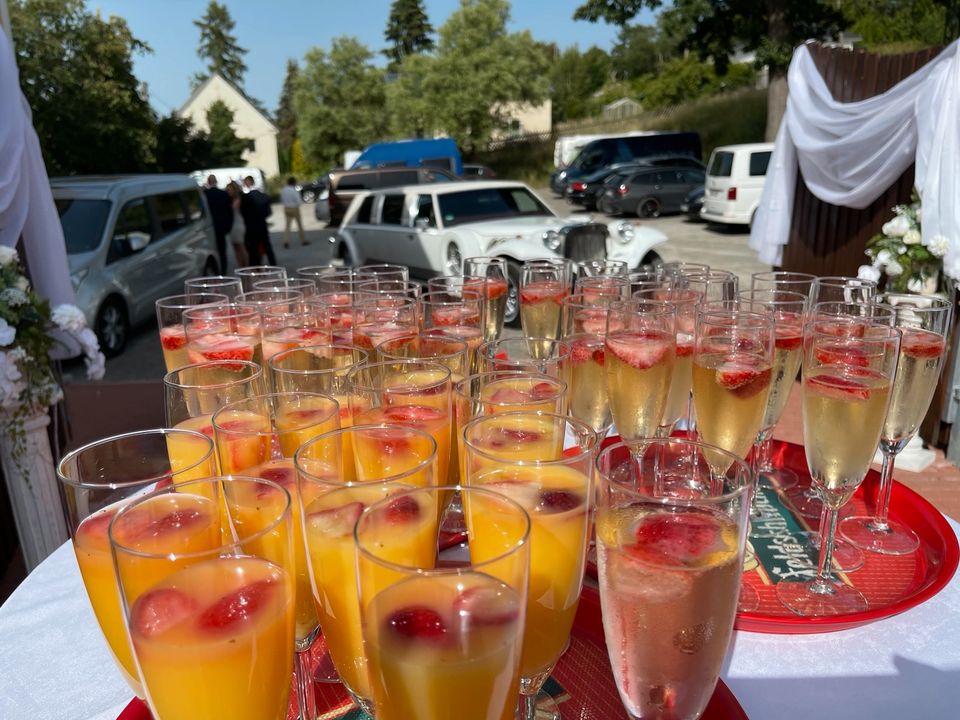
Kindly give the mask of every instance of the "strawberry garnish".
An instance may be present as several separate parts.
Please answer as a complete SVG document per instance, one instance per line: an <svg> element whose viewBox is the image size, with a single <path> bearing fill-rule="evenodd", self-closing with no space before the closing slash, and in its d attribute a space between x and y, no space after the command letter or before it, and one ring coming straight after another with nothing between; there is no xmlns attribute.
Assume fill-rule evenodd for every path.
<svg viewBox="0 0 960 720"><path fill-rule="evenodd" d="M162 346L165 350L172 351L181 349L186 343L186 338L185 331L182 325L175 325L162 328L160 331L160 338Z"/></svg>
<svg viewBox="0 0 960 720"><path fill-rule="evenodd" d="M412 405L395 405L385 409L384 416L394 422L415 425L421 423L435 422L444 418L443 412L435 408L426 406Z"/></svg>
<svg viewBox="0 0 960 720"><path fill-rule="evenodd" d="M401 496L388 503L384 511L387 520L391 523L396 524L406 523L418 518L420 514L420 505L412 498L408 496Z"/></svg>
<svg viewBox="0 0 960 720"><path fill-rule="evenodd" d="M705 555L716 550L721 543L721 528L716 519L701 513L658 513L643 517L636 526L634 537L636 545L624 548L630 553L644 560L663 563L674 563L678 561L687 564L698 561Z"/></svg>
<svg viewBox="0 0 960 720"><path fill-rule="evenodd" d="M239 624L244 623L260 611L269 602L279 584L270 580L262 580L242 587L222 597L202 613L199 619L199 626L209 632L222 632L234 630Z"/></svg>
<svg viewBox="0 0 960 720"><path fill-rule="evenodd" d="M554 281L532 282L520 290L521 304L531 304L551 301L560 304L567 293L566 289L561 282Z"/></svg>
<svg viewBox="0 0 960 720"><path fill-rule="evenodd" d="M860 401L869 399L871 391L870 387L866 384L848 377L832 375L819 375L810 378L806 381L810 388L822 395L841 400L856 400Z"/></svg>
<svg viewBox="0 0 960 720"><path fill-rule="evenodd" d="M288 466L272 466L263 468L256 472L256 476L276 483L284 487L290 487L294 485L295 481L295 474L293 468ZM265 486L261 490L267 494L273 490ZM258 494L262 491L258 489Z"/></svg>
<svg viewBox="0 0 960 720"><path fill-rule="evenodd" d="M106 540L109 525L113 517L117 513L117 508L97 513L88 517L81 522L76 531L76 537L87 536L92 539Z"/></svg>
<svg viewBox="0 0 960 720"><path fill-rule="evenodd" d="M489 402L502 404L505 403L522 403L530 400L530 395L515 389L506 387L500 388L490 395Z"/></svg>
<svg viewBox="0 0 960 720"><path fill-rule="evenodd" d="M631 332L633 333L617 333L606 338L606 349L623 362L639 370L649 369L664 360L673 350L675 341L664 334L658 333Z"/></svg>
<svg viewBox="0 0 960 720"><path fill-rule="evenodd" d="M430 608L419 606L414 606L395 611L386 621L386 627L395 634L408 639L422 640L434 642L443 639L447 632L447 628L439 614Z"/></svg>
<svg viewBox="0 0 960 720"><path fill-rule="evenodd" d="M490 626L503 625L513 622L518 618L519 612L516 599L496 587L476 586L465 590L458 595L453 604L454 614L464 622L476 626Z"/></svg>
<svg viewBox="0 0 960 720"><path fill-rule="evenodd" d="M223 339L205 344L200 353L208 360L237 360L250 361L253 357L253 346L234 338L223 338Z"/></svg>
<svg viewBox="0 0 960 720"><path fill-rule="evenodd" d="M770 367L762 368L752 364L748 358L728 360L718 367L716 373L716 381L722 387L733 392L736 396L744 399L752 397L766 388L769 384L771 376L771 371Z"/></svg>
<svg viewBox="0 0 960 720"><path fill-rule="evenodd" d="M582 340L577 340L572 344L571 351L571 361L578 364L590 360L593 355L593 351L592 344Z"/></svg>
<svg viewBox="0 0 960 720"><path fill-rule="evenodd" d="M131 610L130 623L133 631L144 637L152 637L163 633L184 621L196 611L196 604L194 599L183 592L173 588L162 588L145 593L136 600Z"/></svg>
<svg viewBox="0 0 960 720"><path fill-rule="evenodd" d="M908 356L920 359L933 359L942 355L945 348L945 342L943 337L936 333L922 330L910 329L912 330L904 330L901 342L901 351Z"/></svg>
<svg viewBox="0 0 960 720"><path fill-rule="evenodd" d="M869 367L870 361L862 347L854 346L850 344L836 343L825 343L817 346L815 353L816 360L823 365L844 365L854 367Z"/></svg>
<svg viewBox="0 0 960 720"><path fill-rule="evenodd" d="M557 490L545 490L541 492L539 499L539 507L545 512L552 513L556 513L569 511L581 506L582 502L582 497L578 494L569 491Z"/></svg>
<svg viewBox="0 0 960 720"><path fill-rule="evenodd" d="M530 393L530 398L534 400L543 400L555 397L557 390L556 386L548 382L540 382L532 387ZM602 350L598 351L602 353Z"/></svg>

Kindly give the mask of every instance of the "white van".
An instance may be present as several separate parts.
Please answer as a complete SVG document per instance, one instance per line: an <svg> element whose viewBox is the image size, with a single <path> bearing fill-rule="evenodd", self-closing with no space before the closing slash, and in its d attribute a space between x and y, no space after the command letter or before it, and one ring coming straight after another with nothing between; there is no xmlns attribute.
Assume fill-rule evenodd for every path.
<svg viewBox="0 0 960 720"><path fill-rule="evenodd" d="M772 143L757 143L723 146L715 148L707 166L703 207L700 217L708 222L751 225L760 200L773 147Z"/></svg>
<svg viewBox="0 0 960 720"><path fill-rule="evenodd" d="M231 181L235 181L243 188L243 178L251 175L254 179L254 188L266 193L266 180L263 172L259 168L245 167L234 167L230 168L217 168L197 170L189 174L199 186L205 187L209 175L214 175L217 179L217 186L223 190Z"/></svg>

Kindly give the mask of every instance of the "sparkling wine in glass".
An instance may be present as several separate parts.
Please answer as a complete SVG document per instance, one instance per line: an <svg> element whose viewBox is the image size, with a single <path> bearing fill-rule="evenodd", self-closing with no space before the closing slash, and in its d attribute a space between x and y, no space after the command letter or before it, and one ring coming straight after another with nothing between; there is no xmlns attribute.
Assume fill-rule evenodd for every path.
<svg viewBox="0 0 960 720"><path fill-rule="evenodd" d="M198 293L190 295L184 294L159 298L155 303L158 322L160 340L166 369L168 372L189 363L186 347L186 335L183 323L183 311L195 306L223 305L229 302L228 296L221 293Z"/></svg>
<svg viewBox="0 0 960 720"><path fill-rule="evenodd" d="M864 478L876 451L887 412L900 344L900 331L884 324L858 320L867 331L861 336L841 336L819 328L817 320L805 326L802 383L804 440L807 461L813 484L827 509L820 526L820 544L817 577L809 582L780 582L777 586L778 599L797 615L815 617L859 612L867 609L867 601L857 589L833 577L832 554L839 510L849 500Z"/></svg>
<svg viewBox="0 0 960 720"><path fill-rule="evenodd" d="M484 317L485 321L484 340L489 342L499 338L503 328L506 309L509 298L509 276L506 259L498 257L478 257L465 258L463 265L463 274L466 287L472 289L476 287L481 290L484 306ZM512 302L518 302L515 296Z"/></svg>
<svg viewBox="0 0 960 720"><path fill-rule="evenodd" d="M895 458L916 434L933 398L944 364L952 316L952 303L940 297L907 294L885 293L878 296L878 301L892 307L895 314L895 324L902 332L900 352L888 410L881 432L880 446L883 456L881 479L874 515L848 517L839 525L842 536L861 549L887 555L906 555L919 548L919 537L907 526L888 517Z"/></svg>
<svg viewBox="0 0 960 720"><path fill-rule="evenodd" d="M570 293L571 278L569 262L541 261L528 261L521 269L520 296L520 307L521 323L524 335L528 337L537 337L553 340L559 338L562 300ZM549 347L544 343L531 345L531 353L538 358L543 357Z"/></svg>

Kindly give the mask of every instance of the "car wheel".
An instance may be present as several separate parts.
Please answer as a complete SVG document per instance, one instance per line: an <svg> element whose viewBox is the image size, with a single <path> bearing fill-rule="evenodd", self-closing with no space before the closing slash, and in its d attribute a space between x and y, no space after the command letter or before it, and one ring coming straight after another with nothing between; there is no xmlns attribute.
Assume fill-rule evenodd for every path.
<svg viewBox="0 0 960 720"><path fill-rule="evenodd" d="M648 252L643 258L638 269L647 268L655 268L662 265L663 261L659 254L652 250Z"/></svg>
<svg viewBox="0 0 960 720"><path fill-rule="evenodd" d="M343 265L347 267L353 267L357 266L356 258L354 258L349 246L345 242L341 242L337 252L337 257L341 260Z"/></svg>
<svg viewBox="0 0 960 720"><path fill-rule="evenodd" d="M647 198L638 202L636 213L638 217L647 218L656 218L660 216L661 209L659 201L655 198Z"/></svg>
<svg viewBox="0 0 960 720"><path fill-rule="evenodd" d="M604 196L602 196L597 199L597 208L599 212L610 215L613 215L615 212L610 199Z"/></svg>
<svg viewBox="0 0 960 720"><path fill-rule="evenodd" d="M444 261L444 269L446 274L452 276L461 275L463 271L462 259L462 255L458 247L455 243L452 242L447 245Z"/></svg>
<svg viewBox="0 0 960 720"><path fill-rule="evenodd" d="M115 357L122 352L127 342L130 328L127 311L123 302L118 297L110 297L102 304L97 314L94 329L99 341L100 348L106 357Z"/></svg>
<svg viewBox="0 0 960 720"><path fill-rule="evenodd" d="M507 260L508 291L504 316L504 326L520 327L520 298L519 294L520 278L520 268L518 264L511 260Z"/></svg>
<svg viewBox="0 0 960 720"><path fill-rule="evenodd" d="M304 203L311 203L315 202L316 198L316 194L314 190L306 189L301 191L301 198Z"/></svg>
<svg viewBox="0 0 960 720"><path fill-rule="evenodd" d="M203 276L215 276L219 275L219 267L218 263L214 258L210 257L207 260L204 266L203 272Z"/></svg>

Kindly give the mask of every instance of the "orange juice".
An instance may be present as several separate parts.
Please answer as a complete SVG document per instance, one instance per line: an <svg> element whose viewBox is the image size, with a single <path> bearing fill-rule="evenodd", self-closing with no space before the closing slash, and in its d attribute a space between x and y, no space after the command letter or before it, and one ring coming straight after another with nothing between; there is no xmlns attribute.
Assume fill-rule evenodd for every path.
<svg viewBox="0 0 960 720"><path fill-rule="evenodd" d="M374 597L364 614L377 720L437 720L455 715L460 720L513 720L519 688L517 669L520 653L522 614L521 600L510 587L484 573L471 572L453 576L413 577L387 587Z"/></svg>
<svg viewBox="0 0 960 720"><path fill-rule="evenodd" d="M470 478L470 485L497 491L517 502L529 513L531 522L529 593L520 676L530 678L550 669L558 658L569 636L578 604L583 577L590 506L590 480L586 475L568 466L502 466L484 470ZM496 512L489 516L483 512L484 504L466 507L468 526L471 530L471 556L473 560L495 557L503 548L496 529L502 520Z"/></svg>
<svg viewBox="0 0 960 720"><path fill-rule="evenodd" d="M487 382L480 390L483 414L492 414L498 412L520 411L529 412L541 411L564 414L566 408L562 384L554 379L530 377L511 377L507 376Z"/></svg>
<svg viewBox="0 0 960 720"><path fill-rule="evenodd" d="M553 460L559 458L562 452L564 440L562 423L558 426L557 420L550 416L497 414L498 420L485 421L479 426L474 426L466 431L466 440L476 449L495 456L518 460L536 461ZM464 468L467 473L476 472L480 469L497 465L496 459L473 455L473 466Z"/></svg>
<svg viewBox="0 0 960 720"><path fill-rule="evenodd" d="M237 410L218 417L218 429L216 433L216 445L222 473L226 475L233 474L240 474L248 468L265 462L272 457L274 443L279 443L279 438L271 433L272 429L270 419L263 415L243 410Z"/></svg>
<svg viewBox="0 0 960 720"><path fill-rule="evenodd" d="M419 464L428 453L426 442L417 437L398 438L370 431L354 437L354 443L358 480L379 479L407 471ZM437 444L435 485L446 484L450 452L450 413L427 405L394 405L387 407L372 408L355 416L354 424L387 424L411 427L430 434Z"/></svg>
<svg viewBox="0 0 960 720"><path fill-rule="evenodd" d="M171 469L176 472L195 463L198 457L198 450L202 445L199 441L182 434L169 434L166 439L168 453ZM188 418L176 424L175 428L199 432L212 438L214 434L210 414ZM192 472L178 478L178 482L197 479L216 473L209 473L202 475ZM218 466L216 458L214 458L215 471Z"/></svg>
<svg viewBox="0 0 960 720"><path fill-rule="evenodd" d="M355 694L363 698L371 697L361 633L359 598L356 577L356 552L353 537L353 528L363 509L387 496L392 491L389 485L375 483L338 488L321 495L305 506L305 535L308 546L317 610L330 654L345 685ZM419 504L426 496L404 497L394 508L383 516L385 531L392 536L386 548L395 562L430 561L435 551L435 544L429 532L434 531L433 509Z"/></svg>
<svg viewBox="0 0 960 720"><path fill-rule="evenodd" d="M283 398L279 399L280 405L276 412L275 422L282 454L291 459L298 448L308 441L319 435L336 430L340 427L338 413L331 414L332 406L326 398L311 397L306 395L299 395L294 402Z"/></svg>
<svg viewBox="0 0 960 720"><path fill-rule="evenodd" d="M199 718L229 718L233 720L282 720L286 717L293 657L294 609L291 578L278 566L257 557L227 557L208 560L186 567L157 584L136 599L130 611L131 636L152 709L161 720L195 720Z"/></svg>

